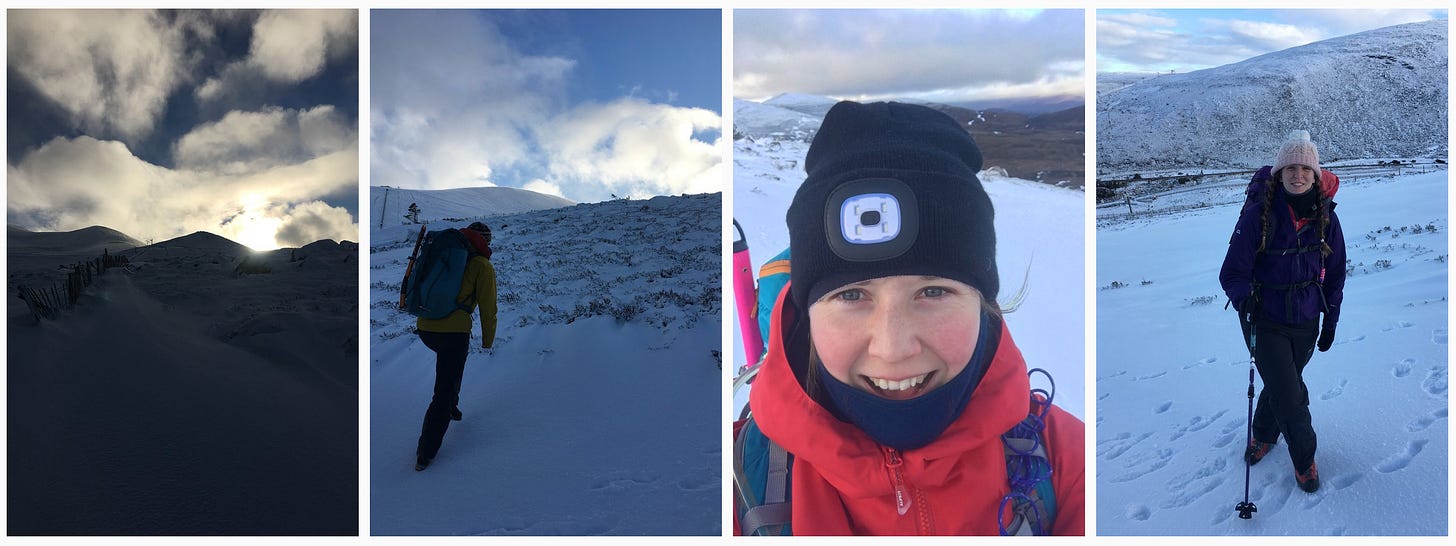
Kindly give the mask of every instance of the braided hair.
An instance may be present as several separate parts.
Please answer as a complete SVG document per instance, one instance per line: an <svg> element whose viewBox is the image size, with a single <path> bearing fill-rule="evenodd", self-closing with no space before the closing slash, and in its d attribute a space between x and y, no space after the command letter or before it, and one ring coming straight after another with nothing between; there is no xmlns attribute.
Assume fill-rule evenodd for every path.
<svg viewBox="0 0 1456 546"><path fill-rule="evenodd" d="M1314 184L1311 190L1318 192L1319 202L1317 213L1321 253L1322 257L1328 257L1332 250L1326 240L1329 223L1329 211L1332 198L1324 194L1320 178L1320 171L1315 171L1314 176ZM1263 199L1263 209L1261 219L1262 232L1258 251L1263 252L1266 248L1270 225L1270 211L1274 194L1277 189L1282 187L1282 170L1271 173L1271 183L1266 184Z"/></svg>

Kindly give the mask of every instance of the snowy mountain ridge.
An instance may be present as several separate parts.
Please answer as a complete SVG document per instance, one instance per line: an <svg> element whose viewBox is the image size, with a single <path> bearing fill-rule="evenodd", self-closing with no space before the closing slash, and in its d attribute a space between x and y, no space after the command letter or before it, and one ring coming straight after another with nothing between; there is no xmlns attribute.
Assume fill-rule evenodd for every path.
<svg viewBox="0 0 1456 546"><path fill-rule="evenodd" d="M1443 158L1447 155L1448 86L1447 21L1439 20L1386 27L1266 54L1233 64L1182 74L1167 74L1138 81L1097 96L1098 173L1116 173L1153 168L1182 167L1255 167L1268 164L1291 129L1307 129L1320 148L1321 161L1378 157Z"/></svg>
<svg viewBox="0 0 1456 546"><path fill-rule="evenodd" d="M458 188L439 190L408 189L383 186L370 186L370 210L375 219L373 227L378 227L381 217L385 226L413 223L406 218L410 204L416 204L419 210L418 221L423 222L454 218L489 216L569 206L576 203L564 198L523 189L499 186Z"/></svg>

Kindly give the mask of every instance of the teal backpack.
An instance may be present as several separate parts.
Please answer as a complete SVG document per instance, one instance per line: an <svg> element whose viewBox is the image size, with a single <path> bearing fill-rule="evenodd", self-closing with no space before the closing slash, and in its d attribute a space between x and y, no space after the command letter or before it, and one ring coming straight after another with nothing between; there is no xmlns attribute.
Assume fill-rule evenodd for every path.
<svg viewBox="0 0 1456 546"><path fill-rule="evenodd" d="M471 310L474 302L461 303L457 302L468 261L472 254L472 249L465 235L455 228L428 232L425 236L418 260L406 281L405 292L405 312L424 319L442 319L457 310Z"/></svg>
<svg viewBox="0 0 1456 546"><path fill-rule="evenodd" d="M1052 392L1033 389L1031 412L1023 421L1002 435L1010 492L1002 500L998 509L998 527L1001 535L1048 535L1055 520L1056 507L1055 494L1051 478L1052 472L1044 438L1045 416L1051 404ZM746 536L791 536L791 478L794 456L763 434L750 416L734 424L734 488L740 532ZM1050 374L1043 369L1032 369L1028 375L1040 372L1050 378ZM1009 525L1001 523L1007 521L1008 511L1011 517Z"/></svg>

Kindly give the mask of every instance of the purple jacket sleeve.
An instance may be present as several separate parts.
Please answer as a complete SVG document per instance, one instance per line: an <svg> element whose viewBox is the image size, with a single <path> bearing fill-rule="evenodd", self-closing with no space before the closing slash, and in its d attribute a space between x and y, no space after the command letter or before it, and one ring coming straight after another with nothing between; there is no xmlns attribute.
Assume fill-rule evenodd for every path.
<svg viewBox="0 0 1456 546"><path fill-rule="evenodd" d="M1230 301L1237 303L1250 296L1253 291L1253 270L1260 233L1261 207L1251 203L1243 208L1230 240L1226 255L1220 271L1219 278L1222 288Z"/></svg>
<svg viewBox="0 0 1456 546"><path fill-rule="evenodd" d="M1346 278L1346 251L1341 224L1332 207L1330 211L1330 233L1326 241L1332 251L1324 260L1325 277L1322 284L1324 297L1327 308L1323 329L1333 329L1338 321L1343 297L1343 289Z"/></svg>

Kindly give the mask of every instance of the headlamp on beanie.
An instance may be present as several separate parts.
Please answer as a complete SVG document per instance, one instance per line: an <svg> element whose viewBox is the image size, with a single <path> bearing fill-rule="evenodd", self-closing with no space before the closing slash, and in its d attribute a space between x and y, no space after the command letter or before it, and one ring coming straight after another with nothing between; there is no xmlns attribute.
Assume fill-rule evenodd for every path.
<svg viewBox="0 0 1456 546"><path fill-rule="evenodd" d="M900 180L889 178L868 178L848 182L838 187L828 198L824 218L829 247L839 258L852 262L867 262L893 258L902 255L914 245L918 230L918 212L913 192Z"/></svg>

